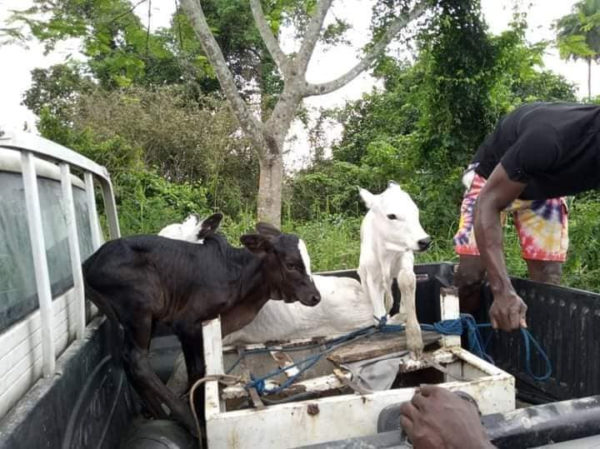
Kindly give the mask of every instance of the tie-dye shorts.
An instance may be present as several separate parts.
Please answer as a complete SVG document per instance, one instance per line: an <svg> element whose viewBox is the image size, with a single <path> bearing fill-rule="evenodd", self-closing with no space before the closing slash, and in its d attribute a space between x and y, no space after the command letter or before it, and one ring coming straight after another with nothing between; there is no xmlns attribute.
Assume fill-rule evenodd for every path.
<svg viewBox="0 0 600 449"><path fill-rule="evenodd" d="M502 216L503 224L506 217L504 213L512 213L520 241L522 257L529 260L557 261L564 262L566 258L569 240L568 235L568 215L565 197L542 200L515 200L506 208ZM462 202L459 229L454 238L455 250L458 255L479 255L474 235L474 208L478 195L487 180L476 173L472 182L465 194Z"/></svg>

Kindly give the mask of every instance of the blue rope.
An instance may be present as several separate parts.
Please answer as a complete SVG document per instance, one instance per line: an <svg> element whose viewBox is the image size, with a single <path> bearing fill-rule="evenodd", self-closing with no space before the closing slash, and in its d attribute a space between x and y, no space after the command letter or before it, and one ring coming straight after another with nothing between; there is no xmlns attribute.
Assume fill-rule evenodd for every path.
<svg viewBox="0 0 600 449"><path fill-rule="evenodd" d="M332 351L347 342L376 333L377 329L373 326L369 326L349 333L325 343L325 350L294 363L274 370L259 378L254 378L251 374L251 381L245 385L245 389L255 388L259 394L267 393L270 394L276 394L290 386L306 371L312 367L321 360L324 355ZM278 375L294 367L300 367L297 373L290 377L278 387L267 389L265 381L270 378ZM261 352L270 352L271 350L280 351L287 351L280 348L259 348ZM233 367L237 366L240 360L249 351L247 351L234 363ZM311 344L318 346L323 344ZM228 372L232 371L231 367Z"/></svg>
<svg viewBox="0 0 600 449"><path fill-rule="evenodd" d="M324 343L312 343L289 348L268 347L245 350L227 371L228 374L235 368L246 355L276 351L289 352L310 349L324 345L324 350L292 364L272 371L261 377L257 378L251 375L251 381L244 385L246 389L255 388L260 395L278 393L291 385L305 372L321 360L323 356L345 343L380 332L385 333L402 332L406 327L399 324L387 324L386 316L378 319L378 324L359 329ZM491 340L492 335L491 331L485 342L480 332L482 328L491 328L491 323L477 323L471 315L461 314L460 319L444 320L431 324L421 324L421 329L425 331L434 331L440 334L460 336L466 332L469 351L479 357L493 364L493 360L486 350ZM525 350L525 371L534 380L540 382L548 380L552 373L551 363L546 353L527 329L521 329ZM278 387L266 389L266 380L283 373L293 367L299 368L297 373L290 377ZM545 365L545 372L541 375L536 375L531 368L531 344L542 359Z"/></svg>
<svg viewBox="0 0 600 449"><path fill-rule="evenodd" d="M525 371L527 375L531 377L534 381L541 382L547 381L551 377L552 371L551 361L544 350L538 342L528 330L522 328L520 329L525 350ZM479 331L474 332L473 340L475 344L471 341L472 328L469 326L469 350L480 357L485 359L494 364L493 359L485 352L493 334L490 332L485 343L483 343ZM532 353L531 348L532 344L539 357L540 356L545 366L543 374L539 375L535 374L531 366ZM487 328L491 328L491 323L481 323L476 325L477 329ZM473 318L467 315L472 322L475 323ZM465 315L461 315L463 320ZM472 326L472 324L467 325Z"/></svg>
<svg viewBox="0 0 600 449"><path fill-rule="evenodd" d="M528 375L529 375L536 381L540 382L547 381L551 377L552 371L551 361L541 346L528 330L522 328L521 331L525 345L525 369ZM537 352L542 358L545 364L546 369L544 373L539 376L534 374L531 365L531 360L530 343L532 344Z"/></svg>

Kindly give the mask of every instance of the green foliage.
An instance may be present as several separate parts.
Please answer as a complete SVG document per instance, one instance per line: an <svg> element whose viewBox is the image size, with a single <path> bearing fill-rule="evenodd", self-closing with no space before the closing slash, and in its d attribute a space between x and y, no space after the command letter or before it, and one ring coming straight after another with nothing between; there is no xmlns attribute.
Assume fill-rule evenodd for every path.
<svg viewBox="0 0 600 449"><path fill-rule="evenodd" d="M237 124L226 104L212 96L203 96L191 101L182 89L171 86L152 89L136 87L111 91L97 89L76 95L55 114L46 105L41 108L38 127L44 136L81 152L106 167L113 176L123 173L147 170L162 176L170 182L200 184L206 191L206 199L212 207L234 216L254 204L257 189L258 163L255 155L246 140L236 134Z"/></svg>
<svg viewBox="0 0 600 449"><path fill-rule="evenodd" d="M81 51L87 58L86 67L103 88L109 89L133 85L166 84L178 83L183 79L190 79L195 82L200 82L206 78L214 78L213 74L206 63L199 59L198 46L193 57L188 53L183 51L183 44L179 47L173 44L182 35L176 32L182 28L162 30L157 33L152 33L144 26L133 10L144 2L140 2L133 7L128 0L34 0L32 7L23 12L15 13L11 19L13 23L22 24L37 39L43 43L47 51L53 49L57 42L71 38L79 38L82 43Z"/></svg>
<svg viewBox="0 0 600 449"><path fill-rule="evenodd" d="M392 59L386 57L381 60L374 73L383 79L386 91L385 95L374 92L353 103L348 104L343 110L338 113L338 120L344 124L343 135L341 142L333 148L334 159L355 164L359 164L369 144L375 140L392 142L400 136L408 135L415 130L420 114L417 104L412 101L415 90L420 83L417 71L412 69L406 64L398 63Z"/></svg>
<svg viewBox="0 0 600 449"><path fill-rule="evenodd" d="M311 259L311 263L313 271L353 269L357 268L360 249L360 217L348 217L341 215L331 214L319 220L304 222L288 221L283 224L283 231L297 233L305 240Z"/></svg>
<svg viewBox="0 0 600 449"><path fill-rule="evenodd" d="M516 15L512 24L512 28L492 38L497 52L497 60L494 72L495 82L490 91L490 96L495 117L498 117L522 103L536 101L575 101L574 86L566 81L562 76L540 69L543 65L543 55L548 43L542 42L531 44L527 43L525 34L527 27L525 15Z"/></svg>
<svg viewBox="0 0 600 449"><path fill-rule="evenodd" d="M600 240L594 237L600 235L600 195L596 192L589 192L575 198L571 203L569 214L569 230L570 246L567 261L565 265L565 283L575 287L600 291Z"/></svg>
<svg viewBox="0 0 600 449"><path fill-rule="evenodd" d="M82 74L82 69L78 64L70 63L54 65L47 69L36 68L31 71L32 82L31 86L25 93L22 103L39 116L44 109L46 114L50 114L58 118L65 119L67 111L79 93L88 92L96 87L90 78Z"/></svg>
<svg viewBox="0 0 600 449"><path fill-rule="evenodd" d="M491 113L489 91L494 82L493 71L497 53L482 21L478 1L466 2L462 0L448 0L440 2L440 12L433 21L432 26L420 37L421 53L418 64L423 74L421 92L416 99L422 112L419 123L420 133L419 151L422 162L434 169L443 171L446 167L464 166L472 156L473 149L481 142L493 124L495 116Z"/></svg>
<svg viewBox="0 0 600 449"><path fill-rule="evenodd" d="M336 214L342 211L354 215L359 214L358 195L358 186L361 178L366 178L365 174L361 173L361 168L347 162L335 161L325 161L315 170L310 169L299 175L290 183L291 199L287 204L286 208L289 212L291 218L295 220L318 220L331 214Z"/></svg>
<svg viewBox="0 0 600 449"><path fill-rule="evenodd" d="M4 32L15 38L24 40L27 33L44 44L48 52L59 42L71 38L79 38L82 43L81 52L87 57L86 68L103 89L115 89L136 85L141 86L175 84L185 85L192 95L196 92L213 92L219 89L215 74L206 57L187 17L179 9L174 15L170 27L152 32L142 24L133 10L151 6L150 2L142 1L133 4L126 0L33 0L33 6L25 11L12 14L11 23L17 25ZM267 95L277 95L281 89L281 83L269 54L266 50L253 21L248 2L240 0L213 0L203 2L203 8L221 49L231 69L239 80L244 96L252 95L252 90L243 91L249 83L258 82ZM264 5L267 16L276 29L286 11L300 2L288 0L281 0Z"/></svg>
<svg viewBox="0 0 600 449"><path fill-rule="evenodd" d="M116 190L116 198L122 235L143 234L154 234L167 224L180 222L190 213L195 212L201 215L208 215L210 210L206 196L206 189L199 184L181 183L170 182L155 172L147 170L125 172L114 179Z"/></svg>
<svg viewBox="0 0 600 449"><path fill-rule="evenodd" d="M572 13L565 16L558 20L556 24L557 34L557 42L561 57L567 59L572 58L577 59L581 58L585 59L600 60L600 0L582 0L574 5Z"/></svg>

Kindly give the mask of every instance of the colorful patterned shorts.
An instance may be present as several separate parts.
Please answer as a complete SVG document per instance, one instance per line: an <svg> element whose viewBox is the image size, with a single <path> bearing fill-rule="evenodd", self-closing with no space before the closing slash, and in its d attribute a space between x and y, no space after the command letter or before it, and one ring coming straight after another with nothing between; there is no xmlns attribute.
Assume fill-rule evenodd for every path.
<svg viewBox="0 0 600 449"><path fill-rule="evenodd" d="M515 200L506 208L504 212L512 212L517 231L519 235L522 257L529 260L556 261L565 262L568 246L568 214L565 199L562 197L544 200ZM454 239L456 253L460 255L479 255L474 235L474 208L478 196L486 181L483 177L476 174L462 201L459 229ZM501 216L503 224L505 219L505 213Z"/></svg>

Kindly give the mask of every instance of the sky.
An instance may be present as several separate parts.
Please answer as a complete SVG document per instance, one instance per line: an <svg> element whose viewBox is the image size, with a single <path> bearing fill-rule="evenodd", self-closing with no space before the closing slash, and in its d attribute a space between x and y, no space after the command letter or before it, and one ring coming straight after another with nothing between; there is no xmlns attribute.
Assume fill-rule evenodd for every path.
<svg viewBox="0 0 600 449"><path fill-rule="evenodd" d="M31 82L30 70L37 67L46 67L62 62L68 57L78 57L78 41L71 41L58 45L57 50L45 56L42 46L30 41L26 47L14 44L0 46L0 129L23 129L25 123L35 132L35 116L21 104L23 94ZM365 0L335 0L326 20L332 20L333 16L352 23L353 29L349 37L352 43L350 47L337 47L326 51L318 46L308 68L307 79L312 82L321 82L336 78L354 65L359 55L358 49L369 39L368 27L370 19ZM481 0L483 14L491 32L497 34L508 28L515 7L527 11L529 28L526 36L530 42L554 39L554 32L551 27L555 20L570 12L575 0L550 1L546 0L531 0L527 2L519 0ZM306 99L308 108L327 108L341 106L347 101L360 98L362 94L371 90L376 83L370 76L364 74L341 89L328 95ZM583 97L587 90L587 68L585 62L561 61L555 48L549 48L544 57L545 67L563 75L577 86L579 96ZM296 167L303 165L309 156L306 134L297 122L292 128L288 138L286 165ZM175 2L152 2L152 28L168 25ZM10 14L10 10L26 8L31 5L31 0L0 0L0 29ZM592 95L600 95L600 66L596 65L593 69ZM284 52L294 49L292 38L284 35L282 39ZM327 131L329 140L337 138L340 132L340 127L333 127ZM143 22L147 20L147 7L143 5L136 10ZM402 45L395 45L389 52L402 52Z"/></svg>

